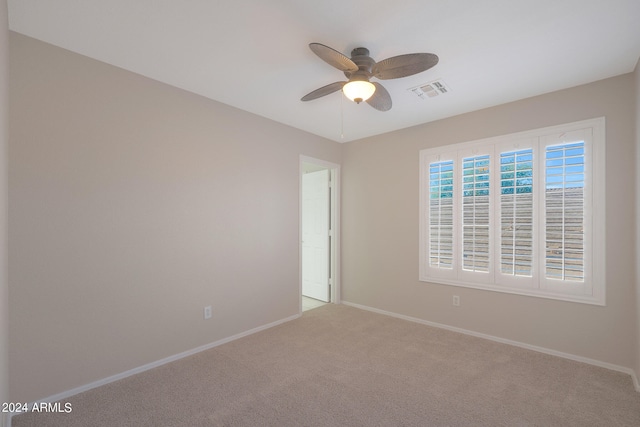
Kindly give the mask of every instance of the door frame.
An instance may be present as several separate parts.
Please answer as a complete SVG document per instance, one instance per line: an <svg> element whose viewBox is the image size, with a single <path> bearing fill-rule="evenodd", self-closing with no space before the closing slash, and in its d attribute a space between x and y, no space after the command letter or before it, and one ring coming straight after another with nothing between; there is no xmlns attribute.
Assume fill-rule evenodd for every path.
<svg viewBox="0 0 640 427"><path fill-rule="evenodd" d="M330 274L331 280L330 303L340 304L341 300L340 283L340 240L340 165L335 163L307 156L300 155L299 164L299 283L298 290L299 312L302 313L302 177L304 173L304 164L310 164L330 171L330 179L331 183L330 200L331 234L330 245Z"/></svg>

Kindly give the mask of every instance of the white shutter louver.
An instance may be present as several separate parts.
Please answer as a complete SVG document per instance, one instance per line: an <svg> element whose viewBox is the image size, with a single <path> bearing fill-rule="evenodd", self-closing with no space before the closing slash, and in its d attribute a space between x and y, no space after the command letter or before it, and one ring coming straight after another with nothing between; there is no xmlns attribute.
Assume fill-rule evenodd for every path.
<svg viewBox="0 0 640 427"><path fill-rule="evenodd" d="M584 198L584 179L585 155L584 142L578 142L546 147L545 156L545 265L545 274L547 278L571 281L584 281L584 217L585 213Z"/></svg>
<svg viewBox="0 0 640 427"><path fill-rule="evenodd" d="M501 153L500 158L500 225L501 229L500 258L500 270L502 274L532 277L533 259L533 149Z"/></svg>
<svg viewBox="0 0 640 427"><path fill-rule="evenodd" d="M462 250L462 269L470 271L488 272L490 267L489 256L489 229L490 217L489 213L490 203L490 169L490 155L463 158L462 230L463 245Z"/></svg>
<svg viewBox="0 0 640 427"><path fill-rule="evenodd" d="M454 161L443 161L429 164L429 184L430 188L429 195L429 265L433 267L449 269L453 268L453 199Z"/></svg>

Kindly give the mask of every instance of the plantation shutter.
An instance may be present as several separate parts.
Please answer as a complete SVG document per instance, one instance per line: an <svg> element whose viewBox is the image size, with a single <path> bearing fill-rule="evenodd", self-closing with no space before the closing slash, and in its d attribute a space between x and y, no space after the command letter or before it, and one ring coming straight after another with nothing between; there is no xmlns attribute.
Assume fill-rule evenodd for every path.
<svg viewBox="0 0 640 427"><path fill-rule="evenodd" d="M433 162L429 166L429 222L428 227L429 243L428 254L430 267L449 269L453 269L453 219L454 211L453 207L454 187L454 160Z"/></svg>
<svg viewBox="0 0 640 427"><path fill-rule="evenodd" d="M463 158L462 163L462 270L478 272L489 272L490 266L490 229L490 155L485 155Z"/></svg>
<svg viewBox="0 0 640 427"><path fill-rule="evenodd" d="M549 279L556 279L568 281L584 281L585 257L585 231L585 145L584 141L556 145L546 146L545 154L545 277Z"/></svg>
<svg viewBox="0 0 640 427"><path fill-rule="evenodd" d="M605 122L603 117L573 123L463 143L420 150L420 277L421 281L600 305L605 304L605 210L606 206L605 177Z"/></svg>
<svg viewBox="0 0 640 427"><path fill-rule="evenodd" d="M518 150L500 153L500 272L505 275L531 277L533 273L534 254L533 241L533 224L534 220L533 201L533 172L533 149Z"/></svg>

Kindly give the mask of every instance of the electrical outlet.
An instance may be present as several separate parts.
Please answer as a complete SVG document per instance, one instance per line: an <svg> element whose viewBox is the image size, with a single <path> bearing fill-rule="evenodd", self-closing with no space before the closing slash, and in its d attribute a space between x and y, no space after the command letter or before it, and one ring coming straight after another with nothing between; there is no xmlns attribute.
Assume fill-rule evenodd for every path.
<svg viewBox="0 0 640 427"><path fill-rule="evenodd" d="M453 295L453 306L460 306L460 297L457 295Z"/></svg>
<svg viewBox="0 0 640 427"><path fill-rule="evenodd" d="M210 319L212 316L212 308L211 306L207 306L205 307L204 308L204 319Z"/></svg>

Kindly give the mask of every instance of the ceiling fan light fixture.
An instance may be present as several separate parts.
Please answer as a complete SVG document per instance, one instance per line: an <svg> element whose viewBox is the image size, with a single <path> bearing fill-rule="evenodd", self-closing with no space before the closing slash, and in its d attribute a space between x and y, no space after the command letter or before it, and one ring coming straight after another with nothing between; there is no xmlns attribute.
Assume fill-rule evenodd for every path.
<svg viewBox="0 0 640 427"><path fill-rule="evenodd" d="M366 101L373 108L379 111L389 111L392 106L392 100L387 90L379 83L369 83L370 78L375 78L383 80L394 79L410 76L428 70L437 64L439 60L437 55L429 53L417 53L400 55L388 58L378 62L371 58L367 48L359 47L352 50L350 59L338 51L320 43L310 43L309 48L322 60L333 67L343 72L349 82L339 81L324 86L313 91L302 97L300 101L310 101L333 93L342 89L345 96L356 103Z"/></svg>
<svg viewBox="0 0 640 427"><path fill-rule="evenodd" d="M352 80L343 86L343 92L347 98L354 102L359 103L368 100L374 93L376 89L374 85L370 82L365 80Z"/></svg>

